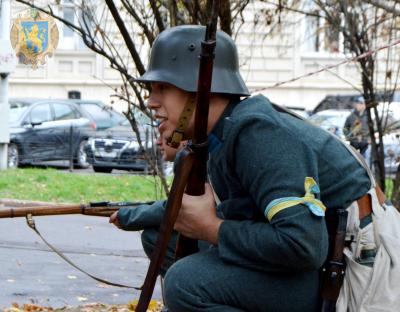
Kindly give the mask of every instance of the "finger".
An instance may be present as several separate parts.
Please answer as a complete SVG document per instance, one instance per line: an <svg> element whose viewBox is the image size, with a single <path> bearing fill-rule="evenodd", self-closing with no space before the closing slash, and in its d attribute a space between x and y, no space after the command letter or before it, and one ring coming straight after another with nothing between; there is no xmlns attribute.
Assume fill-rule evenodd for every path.
<svg viewBox="0 0 400 312"><path fill-rule="evenodd" d="M117 218L117 214L118 212L117 211L115 212L111 215L109 219L109 223L114 223L115 222Z"/></svg>

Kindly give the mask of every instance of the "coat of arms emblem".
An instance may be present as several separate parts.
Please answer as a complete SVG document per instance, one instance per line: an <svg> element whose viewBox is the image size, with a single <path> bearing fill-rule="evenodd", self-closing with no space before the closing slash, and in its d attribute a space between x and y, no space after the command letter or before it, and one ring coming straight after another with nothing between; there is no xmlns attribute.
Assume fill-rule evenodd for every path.
<svg viewBox="0 0 400 312"><path fill-rule="evenodd" d="M52 56L58 44L59 35L57 26L53 18L46 14L33 9L19 15L13 24L10 35L11 43L20 61L25 64L32 64L32 68L37 68L38 63L44 65L46 61L46 56Z"/></svg>

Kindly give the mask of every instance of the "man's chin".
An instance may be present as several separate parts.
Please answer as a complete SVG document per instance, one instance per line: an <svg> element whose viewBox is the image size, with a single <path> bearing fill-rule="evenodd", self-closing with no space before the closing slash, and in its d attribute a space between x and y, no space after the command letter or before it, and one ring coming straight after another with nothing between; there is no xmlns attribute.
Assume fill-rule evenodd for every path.
<svg viewBox="0 0 400 312"><path fill-rule="evenodd" d="M164 154L163 154L162 158L164 162L165 161L172 162L174 161L174 157Z"/></svg>

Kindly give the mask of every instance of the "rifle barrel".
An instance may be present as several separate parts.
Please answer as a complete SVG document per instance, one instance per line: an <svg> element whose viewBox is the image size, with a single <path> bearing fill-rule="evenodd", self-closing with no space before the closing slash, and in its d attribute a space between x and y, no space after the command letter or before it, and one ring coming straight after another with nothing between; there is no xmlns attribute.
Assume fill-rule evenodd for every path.
<svg viewBox="0 0 400 312"><path fill-rule="evenodd" d="M16 208L12 207L0 208L0 218L4 218L25 217L29 214L33 216L60 215L78 214L109 217L111 214L121 208L120 206L110 206L90 207L90 205L80 204L82 205L78 205L58 205L40 206L22 207Z"/></svg>

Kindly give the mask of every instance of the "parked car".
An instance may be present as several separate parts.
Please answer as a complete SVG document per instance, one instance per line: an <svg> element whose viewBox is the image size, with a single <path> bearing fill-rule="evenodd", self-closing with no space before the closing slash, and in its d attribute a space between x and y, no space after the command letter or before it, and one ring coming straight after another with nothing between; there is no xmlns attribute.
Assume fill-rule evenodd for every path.
<svg viewBox="0 0 400 312"><path fill-rule="evenodd" d="M389 126L383 138L385 153L385 157L384 161L386 174L392 175L396 173L398 165L400 164L400 121L397 121ZM345 140L342 130L346 119L352 111L350 110L336 110L330 109L318 112L310 117L308 120L314 124L323 128L329 130L335 127L336 133L341 139ZM371 162L371 147L370 145L365 153L366 161L371 168L374 169Z"/></svg>
<svg viewBox="0 0 400 312"><path fill-rule="evenodd" d="M309 113L306 109L302 107L292 106L283 106L287 109L288 109L293 112L302 117L307 119L309 117Z"/></svg>
<svg viewBox="0 0 400 312"><path fill-rule="evenodd" d="M386 130L383 137L385 160L384 158L385 171L387 175L393 176L396 174L398 166L400 165L400 121L397 121L389 126ZM371 156L371 147L370 145L366 152L366 156L367 162L372 169ZM376 134L377 142L379 142L378 136Z"/></svg>
<svg viewBox="0 0 400 312"><path fill-rule="evenodd" d="M8 146L8 167L17 167L21 164L32 163L41 161L62 160L69 160L72 156L75 165L82 168L89 167L84 149L88 139L93 133L95 126L86 112L73 102L54 100L16 99L10 99L10 121L9 125L10 137L10 142Z"/></svg>
<svg viewBox="0 0 400 312"><path fill-rule="evenodd" d="M85 110L94 122L95 122L97 130L103 130L117 125L124 121L126 118L124 115L116 111L110 106L108 106L101 101L93 100L78 100L74 99L72 100L68 100L78 105Z"/></svg>
<svg viewBox="0 0 400 312"><path fill-rule="evenodd" d="M118 125L97 133L96 136L89 139L85 149L88 161L92 166L94 171L97 172L110 173L113 169L128 170L148 170L148 163L144 156L144 151L152 152L152 146L149 133L149 129L143 130L141 138L144 145L144 149L141 149L134 133L128 120L125 120Z"/></svg>
<svg viewBox="0 0 400 312"><path fill-rule="evenodd" d="M322 100L318 104L312 111L311 114L314 114L321 111L331 109L353 109L353 104L357 102L360 96L363 96L359 93L352 94L348 94L328 95ZM395 92L392 94L384 93L380 93L376 94L376 100L380 103L390 103L390 108L395 107L396 113L400 109L399 105L400 99L400 92Z"/></svg>
<svg viewBox="0 0 400 312"><path fill-rule="evenodd" d="M309 121L314 124L337 135L340 139L345 139L343 132L343 128L347 117L351 114L351 110L345 109L339 110L331 109L327 109L329 110L324 110L316 113L308 118Z"/></svg>

